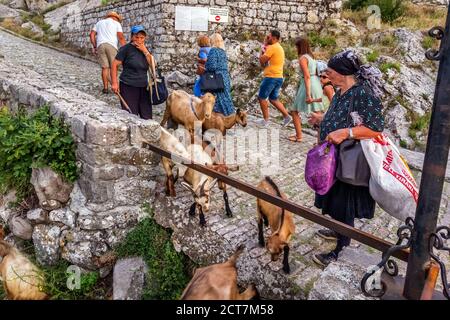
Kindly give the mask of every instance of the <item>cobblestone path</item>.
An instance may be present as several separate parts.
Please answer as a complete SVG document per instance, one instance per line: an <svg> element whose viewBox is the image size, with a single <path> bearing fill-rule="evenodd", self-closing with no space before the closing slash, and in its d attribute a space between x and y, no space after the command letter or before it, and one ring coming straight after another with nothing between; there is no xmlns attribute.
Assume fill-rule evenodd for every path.
<svg viewBox="0 0 450 320"><path fill-rule="evenodd" d="M214 192L211 212L207 215L207 226L203 231L198 225L198 219L189 218L187 212L192 200L192 196L177 184L177 196L174 200L164 196L164 178L162 173L159 179L159 195L155 204L156 214L162 219L169 219L167 226L179 224L185 225L186 234L174 235L174 243L190 256L197 256L199 264L203 261L223 261L238 244L246 243L247 250L239 262L240 278L243 282L251 282L262 276L267 287L259 288L263 297L305 299L323 270L310 260L313 254L333 248L333 242L326 241L315 235L320 226L299 217L295 217L296 233L292 240L291 251L291 275L285 276L281 270L281 261L271 262L267 251L257 246L256 202L254 197L233 188L229 188L229 199L234 214L234 218L225 218L221 192ZM118 107L118 100L113 94L105 95L101 94L100 69L97 64L52 50L18 38L0 31L0 55L9 62L26 67L70 87L74 87L108 103L113 107ZM314 194L304 181L304 167L306 154L317 138L306 134L302 143L290 143L286 138L293 133L293 128L281 128L277 122L271 122L270 130L279 130L279 159L280 169L270 175L290 199L303 206L313 209ZM373 220L356 220L356 227L360 229L392 242L396 241L396 231L401 222L378 209ZM265 165L252 161L240 165L240 170L231 174L231 176L255 185L263 178ZM439 225L450 225L449 201L450 185L447 181L442 199ZM381 255L372 249L353 241L351 245L354 249L363 250L367 253ZM255 128L255 116L250 116L248 129ZM156 118L161 117L161 107L155 107ZM415 172L419 182L421 173ZM228 135L226 139L233 139L234 135ZM404 269L404 264L400 264L401 273Z"/></svg>

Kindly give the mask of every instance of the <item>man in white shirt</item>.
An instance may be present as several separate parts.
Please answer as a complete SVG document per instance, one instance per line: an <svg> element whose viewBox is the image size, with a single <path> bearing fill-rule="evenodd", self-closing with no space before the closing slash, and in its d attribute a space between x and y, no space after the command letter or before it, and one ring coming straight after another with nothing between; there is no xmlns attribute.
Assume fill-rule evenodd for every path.
<svg viewBox="0 0 450 320"><path fill-rule="evenodd" d="M92 50L93 54L98 56L98 60L102 68L103 94L108 94L108 84L110 76L110 69L118 51L118 44L123 47L126 43L121 24L122 18L117 12L109 12L105 18L96 23L90 33L90 40L93 47Z"/></svg>

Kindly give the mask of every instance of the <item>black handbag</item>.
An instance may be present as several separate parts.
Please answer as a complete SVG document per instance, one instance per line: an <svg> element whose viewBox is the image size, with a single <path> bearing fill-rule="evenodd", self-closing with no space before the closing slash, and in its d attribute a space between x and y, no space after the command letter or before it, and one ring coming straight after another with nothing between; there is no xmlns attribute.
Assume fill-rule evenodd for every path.
<svg viewBox="0 0 450 320"><path fill-rule="evenodd" d="M336 178L341 181L351 185L369 187L370 172L370 168L363 151L359 140L350 139L342 142L339 146L339 158L336 173ZM353 99L353 95L350 101L350 107L349 116L354 108Z"/></svg>
<svg viewBox="0 0 450 320"><path fill-rule="evenodd" d="M149 70L151 76L149 80L149 89L151 104L156 105L164 103L168 97L168 90L166 85L165 78L163 77L159 68L156 68L154 61L152 56L152 63Z"/></svg>
<svg viewBox="0 0 450 320"><path fill-rule="evenodd" d="M224 91L225 87L223 78L221 74L214 72L206 72L201 75L200 80L200 88L202 92L212 92L212 93Z"/></svg>

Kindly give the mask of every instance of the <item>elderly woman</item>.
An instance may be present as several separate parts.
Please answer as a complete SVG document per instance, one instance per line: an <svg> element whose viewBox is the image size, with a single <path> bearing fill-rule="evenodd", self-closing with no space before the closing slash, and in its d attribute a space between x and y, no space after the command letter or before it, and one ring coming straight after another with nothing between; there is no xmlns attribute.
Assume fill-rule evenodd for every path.
<svg viewBox="0 0 450 320"><path fill-rule="evenodd" d="M131 42L121 47L112 65L111 71L112 89L114 93L118 94L121 99L121 105L123 109L129 109L133 114L138 115L144 119L152 119L152 108L148 86L148 71L153 59L151 54L145 45L147 34L143 26L138 25L131 28ZM118 68L120 64L124 67L120 76L120 85L117 79Z"/></svg>
<svg viewBox="0 0 450 320"><path fill-rule="evenodd" d="M224 49L224 42L220 34L214 33L210 38L211 45L212 47L207 57L207 61L205 65L206 72L214 72L222 75L224 82L225 89L221 92L215 93L216 97L216 101L213 112L223 113L226 117L227 116L236 112L232 101L231 94L231 83L228 68L228 61L226 53Z"/></svg>
<svg viewBox="0 0 450 320"><path fill-rule="evenodd" d="M379 98L382 94L379 70L363 65L353 51L343 51L330 59L326 73L332 84L338 89L332 100L328 111L323 115L316 113L312 114L311 123L320 124L320 140L329 142L338 145L347 139L355 139L359 140L373 138L379 135L384 129L384 121L381 102ZM315 206L322 210L322 214L328 214L333 218L350 226L354 226L354 218L361 218L371 219L374 215L375 203L369 192L369 188L349 184L337 180L328 193L322 196L316 194ZM319 234L325 238L337 237L337 243L336 248L329 252L315 255L313 259L316 263L325 266L337 258L340 251L350 244L350 238L337 234L330 230L320 230ZM352 119L358 119L360 123L356 124Z"/></svg>

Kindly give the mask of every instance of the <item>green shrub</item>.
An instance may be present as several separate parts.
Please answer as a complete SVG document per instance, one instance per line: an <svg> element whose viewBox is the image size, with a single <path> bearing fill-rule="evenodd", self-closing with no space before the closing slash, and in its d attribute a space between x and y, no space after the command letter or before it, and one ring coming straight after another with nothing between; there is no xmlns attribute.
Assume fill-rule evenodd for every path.
<svg viewBox="0 0 450 320"><path fill-rule="evenodd" d="M332 48L336 47L336 42L335 37L326 35L327 36L322 36L318 33L313 31L313 32L308 33L308 37L310 41L311 46L314 47L328 48Z"/></svg>
<svg viewBox="0 0 450 320"><path fill-rule="evenodd" d="M374 0L370 2L371 5L375 5L379 7L380 7L381 14L381 18L383 22L392 22L396 20L404 15L406 11L406 7L405 2L404 0Z"/></svg>
<svg viewBox="0 0 450 320"><path fill-rule="evenodd" d="M427 50L432 48L434 43L434 39L433 38L429 36L425 36L422 41L422 47Z"/></svg>
<svg viewBox="0 0 450 320"><path fill-rule="evenodd" d="M347 9L352 9L350 10L356 11L361 9L367 6L368 0L349 0L344 3L344 8Z"/></svg>
<svg viewBox="0 0 450 320"><path fill-rule="evenodd" d="M419 116L413 117L410 129L417 131L422 131L426 129L428 129L430 123L431 117L431 112L428 112L423 115L424 116Z"/></svg>
<svg viewBox="0 0 450 320"><path fill-rule="evenodd" d="M392 34L387 34L382 38L380 42L383 46L392 48L396 46L398 42L398 39Z"/></svg>
<svg viewBox="0 0 450 320"><path fill-rule="evenodd" d="M171 234L166 230L155 222L151 216L150 216L141 221L127 236L125 240L115 249L119 257L140 256L144 258L149 270L149 282L144 290L144 299L178 299L189 280L187 267L190 261L182 254L175 251L170 238ZM151 214L150 208L146 205L146 210Z"/></svg>
<svg viewBox="0 0 450 320"><path fill-rule="evenodd" d="M18 200L26 197L31 189L30 178L33 167L43 167L48 166L60 174L69 182L74 182L78 176L75 153L75 145L69 129L60 118L51 118L48 107L42 107L33 114L27 115L22 108L16 115L11 114L6 107L0 110L0 192L4 192L9 189L16 189Z"/></svg>
<svg viewBox="0 0 450 320"><path fill-rule="evenodd" d="M380 55L378 51L374 50L371 53L366 56L367 60L367 61L372 63L376 61L378 59L379 55Z"/></svg>
<svg viewBox="0 0 450 320"><path fill-rule="evenodd" d="M288 42L282 42L281 45L283 47L285 54L285 58L290 61L298 59L298 53L296 47L292 43Z"/></svg>
<svg viewBox="0 0 450 320"><path fill-rule="evenodd" d="M401 139L400 140L400 147L405 148L407 148L407 142L405 140Z"/></svg>
<svg viewBox="0 0 450 320"><path fill-rule="evenodd" d="M380 8L381 18L383 22L392 22L396 20L404 15L407 9L405 2L405 0L371 0L373 1L365 0L349 0L344 4L344 8L349 9L353 11L360 11L365 10L368 6L372 5L376 5Z"/></svg>
<svg viewBox="0 0 450 320"><path fill-rule="evenodd" d="M390 69L394 69L398 72L400 72L401 66L398 62L385 62L380 65L380 70L384 73L385 73Z"/></svg>
<svg viewBox="0 0 450 320"><path fill-rule="evenodd" d="M61 260L57 265L49 267L41 267L45 281L43 291L47 293L52 300L75 300L94 299L105 296L105 292L104 288L100 286L98 272L93 272L81 273L80 278L80 288L69 289L68 285L68 280L74 274L71 272L67 272L70 265L67 261Z"/></svg>
<svg viewBox="0 0 450 320"><path fill-rule="evenodd" d="M46 9L41 12L42 15L44 15L49 12L52 11L53 11L71 2L69 1L62 1L64 2L57 3L50 6Z"/></svg>

